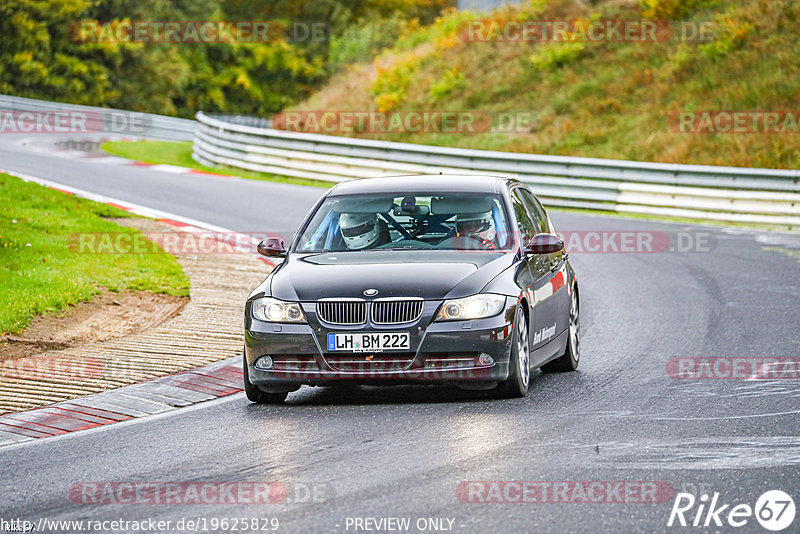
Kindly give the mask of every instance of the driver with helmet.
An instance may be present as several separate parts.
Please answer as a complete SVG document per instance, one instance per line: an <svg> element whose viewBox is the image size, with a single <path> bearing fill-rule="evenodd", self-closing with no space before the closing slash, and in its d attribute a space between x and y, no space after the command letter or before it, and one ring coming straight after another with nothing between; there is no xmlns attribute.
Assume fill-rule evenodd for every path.
<svg viewBox="0 0 800 534"><path fill-rule="evenodd" d="M342 213L339 218L339 224L346 247L350 250L359 250L378 247L391 241L387 224L383 221L379 219L375 213Z"/></svg>
<svg viewBox="0 0 800 534"><path fill-rule="evenodd" d="M491 212L483 212L479 213L466 213L458 214L456 220L456 237L471 237L481 242L485 248L492 249L496 248L496 232Z"/></svg>

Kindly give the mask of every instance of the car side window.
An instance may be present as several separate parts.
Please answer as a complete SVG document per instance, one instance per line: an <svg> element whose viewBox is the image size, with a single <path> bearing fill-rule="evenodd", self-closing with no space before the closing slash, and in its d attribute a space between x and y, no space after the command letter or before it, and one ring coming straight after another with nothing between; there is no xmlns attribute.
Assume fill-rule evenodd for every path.
<svg viewBox="0 0 800 534"><path fill-rule="evenodd" d="M520 195L521 190L518 188L513 190L511 194L512 202L523 243L526 244L530 241L537 232L537 227L531 219L524 202Z"/></svg>
<svg viewBox="0 0 800 534"><path fill-rule="evenodd" d="M519 189L523 201L530 215L533 222L537 229L537 233L552 233L547 216L543 208L539 202L529 190L525 189Z"/></svg>

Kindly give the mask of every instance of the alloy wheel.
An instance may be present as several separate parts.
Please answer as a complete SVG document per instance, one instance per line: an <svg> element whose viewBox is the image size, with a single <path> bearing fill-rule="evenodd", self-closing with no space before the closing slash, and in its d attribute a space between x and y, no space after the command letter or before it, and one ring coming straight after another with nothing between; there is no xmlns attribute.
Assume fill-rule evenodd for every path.
<svg viewBox="0 0 800 534"><path fill-rule="evenodd" d="M519 371L522 382L525 387L528 386L530 375L530 358L528 340L528 330L524 314L520 314L520 319L518 322L518 332L517 341L518 343L517 350Z"/></svg>
<svg viewBox="0 0 800 534"><path fill-rule="evenodd" d="M569 330L570 342L573 353L572 355L575 362L578 362L580 357L580 331L579 308L579 303L577 294L573 289L569 317Z"/></svg>

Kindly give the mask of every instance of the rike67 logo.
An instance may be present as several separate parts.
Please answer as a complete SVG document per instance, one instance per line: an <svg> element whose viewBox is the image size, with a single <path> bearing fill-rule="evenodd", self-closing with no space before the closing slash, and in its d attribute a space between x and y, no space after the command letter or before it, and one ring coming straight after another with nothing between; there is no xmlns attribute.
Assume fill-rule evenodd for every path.
<svg viewBox="0 0 800 534"><path fill-rule="evenodd" d="M754 517L763 528L772 531L780 531L785 529L793 523L795 516L795 504L791 496L780 490L771 490L764 493L757 499L754 508L745 503L734 504L724 503L720 498L720 494L716 492L710 497L706 494L702 494L698 500L692 493L677 493L667 524L668 527L676 526L689 527L742 527L748 524Z"/></svg>

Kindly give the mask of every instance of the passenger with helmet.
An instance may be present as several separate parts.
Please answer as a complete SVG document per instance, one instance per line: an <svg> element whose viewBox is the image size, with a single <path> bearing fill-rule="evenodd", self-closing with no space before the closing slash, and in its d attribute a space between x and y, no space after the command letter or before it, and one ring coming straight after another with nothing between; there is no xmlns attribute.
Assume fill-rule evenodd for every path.
<svg viewBox="0 0 800 534"><path fill-rule="evenodd" d="M386 222L379 219L376 213L342 213L339 218L339 225L343 239L348 250L361 250L370 248L374 248L389 243L391 240Z"/></svg>
<svg viewBox="0 0 800 534"><path fill-rule="evenodd" d="M456 220L456 237L469 237L479 241L486 249L493 249L497 248L496 237L496 232L491 212L481 212L479 213L462 213L457 215Z"/></svg>

